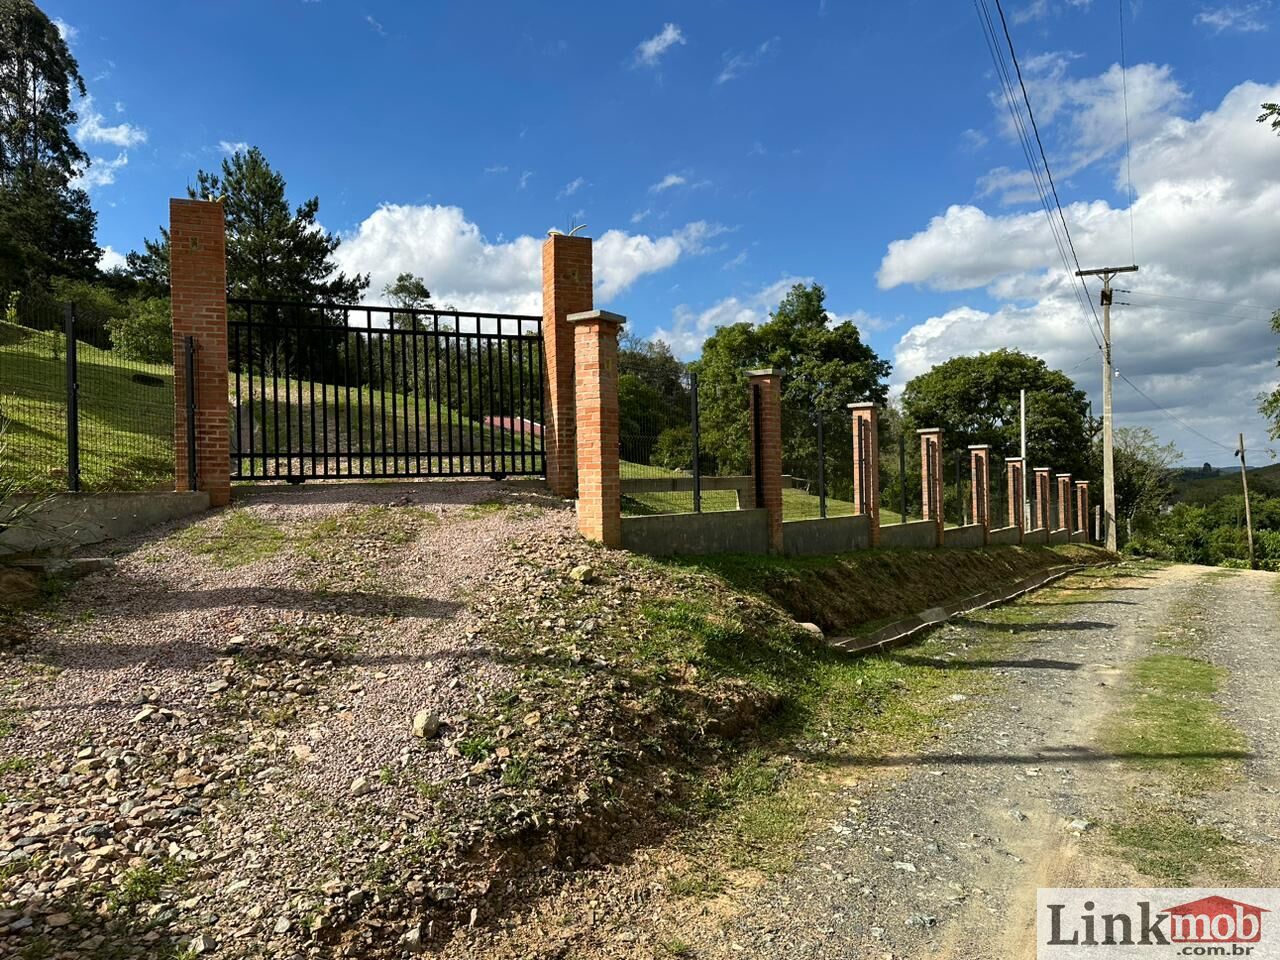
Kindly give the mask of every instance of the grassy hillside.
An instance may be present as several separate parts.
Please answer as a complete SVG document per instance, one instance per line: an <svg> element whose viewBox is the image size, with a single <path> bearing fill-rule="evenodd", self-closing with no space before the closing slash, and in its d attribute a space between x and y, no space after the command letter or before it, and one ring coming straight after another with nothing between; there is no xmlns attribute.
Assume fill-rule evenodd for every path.
<svg viewBox="0 0 1280 960"><path fill-rule="evenodd" d="M171 366L127 361L112 353L80 342L77 346L79 392L81 476L84 487L91 490L151 489L173 485L173 374ZM19 478L31 489L66 489L66 338L60 333L35 330L0 322L0 409L9 422L0 470Z"/></svg>

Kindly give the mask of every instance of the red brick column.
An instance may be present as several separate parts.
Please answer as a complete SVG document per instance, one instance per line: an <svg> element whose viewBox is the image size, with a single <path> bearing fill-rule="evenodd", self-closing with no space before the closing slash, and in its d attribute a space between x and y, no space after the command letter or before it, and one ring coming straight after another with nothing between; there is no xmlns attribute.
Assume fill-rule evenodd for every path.
<svg viewBox="0 0 1280 960"><path fill-rule="evenodd" d="M1047 467L1034 468L1034 478L1036 494L1033 516L1036 521L1036 527L1042 529L1048 529L1050 513L1050 476L1051 468Z"/></svg>
<svg viewBox="0 0 1280 960"><path fill-rule="evenodd" d="M554 234L545 241L542 250L543 282L543 343L546 383L544 436L547 480L553 494L568 498L573 497L577 486L575 416L575 332L568 320L568 315L592 311L593 305L592 239L585 237Z"/></svg>
<svg viewBox="0 0 1280 960"><path fill-rule="evenodd" d="M1015 526L1022 530L1025 524L1023 501L1025 495L1023 479L1023 462L1021 458L1008 458L1006 464L1008 526Z"/></svg>
<svg viewBox="0 0 1280 960"><path fill-rule="evenodd" d="M769 531L769 549L771 553L781 553L783 548L783 535L781 405L781 372L772 368L749 372L751 441L753 480L753 506L767 510ZM759 450L759 463L754 454Z"/></svg>
<svg viewBox="0 0 1280 960"><path fill-rule="evenodd" d="M852 413L853 453L854 514L869 516L869 541L872 547L878 545L880 538L880 484L878 426L878 410L873 402L848 404Z"/></svg>
<svg viewBox="0 0 1280 960"><path fill-rule="evenodd" d="M194 336L196 347L194 366L195 398L196 488L208 492L212 506L223 506L230 502L230 428L228 382L228 343L224 213L220 203L185 199L170 199L170 268L174 371L175 471L178 491L188 490L185 337Z"/></svg>
<svg viewBox="0 0 1280 960"><path fill-rule="evenodd" d="M971 514L973 522L982 524L989 534L991 527L990 504L989 455L990 445L971 445L969 449L970 455L971 499Z"/></svg>
<svg viewBox="0 0 1280 960"><path fill-rule="evenodd" d="M921 444L921 460L922 518L935 521L937 529L937 543L940 547L943 543L945 520L943 506L943 477L944 469L941 430L936 427L917 430ZM933 464L933 482L930 484L930 471L929 466L931 459Z"/></svg>
<svg viewBox="0 0 1280 960"><path fill-rule="evenodd" d="M1089 503L1088 488L1088 481L1075 481L1076 503L1076 527L1078 532L1087 532L1088 528Z"/></svg>
<svg viewBox="0 0 1280 960"><path fill-rule="evenodd" d="M571 314L566 318L574 332L577 488L578 529L584 538L612 547L621 547L619 447L618 364L617 353L618 331L625 318L604 310Z"/></svg>
<svg viewBox="0 0 1280 960"><path fill-rule="evenodd" d="M1071 478L1069 474L1057 474L1058 495L1059 529L1064 529L1069 532L1073 529L1072 516L1072 503L1073 499Z"/></svg>

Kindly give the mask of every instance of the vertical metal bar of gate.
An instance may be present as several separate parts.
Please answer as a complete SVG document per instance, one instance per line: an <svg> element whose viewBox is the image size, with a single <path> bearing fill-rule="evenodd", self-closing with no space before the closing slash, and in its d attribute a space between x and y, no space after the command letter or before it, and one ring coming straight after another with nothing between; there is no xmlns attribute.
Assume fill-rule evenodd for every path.
<svg viewBox="0 0 1280 960"><path fill-rule="evenodd" d="M691 428L691 433L693 488L693 509L695 513L701 513L701 487L699 413L698 376L695 372L690 374Z"/></svg>
<svg viewBox="0 0 1280 960"><path fill-rule="evenodd" d="M758 384L752 384L753 456L754 492L755 495L754 506L757 510L764 507L764 485L762 455L762 415L761 408L762 398L761 389Z"/></svg>
<svg viewBox="0 0 1280 960"><path fill-rule="evenodd" d="M185 355L184 362L186 417L186 446L187 490L193 491L197 490L196 445L196 422L197 410L196 405L195 360L196 344L193 336L187 335L184 340ZM238 403L237 404L237 433L239 424ZM237 367L237 386L238 384L239 372Z"/></svg>
<svg viewBox="0 0 1280 960"><path fill-rule="evenodd" d="M64 325L66 344L66 402L68 484L71 492L79 492L81 487L80 478L80 459L78 423L78 363L76 333L76 309L74 304L69 303L64 306Z"/></svg>
<svg viewBox="0 0 1280 960"><path fill-rule="evenodd" d="M818 480L820 519L827 519L827 509L825 475L825 455L823 425L823 420L820 405L815 402L814 411L816 419L816 424L818 464Z"/></svg>
<svg viewBox="0 0 1280 960"><path fill-rule="evenodd" d="M899 433L899 454L901 507L900 522L907 523L908 517L906 463L906 439L905 434Z"/></svg>

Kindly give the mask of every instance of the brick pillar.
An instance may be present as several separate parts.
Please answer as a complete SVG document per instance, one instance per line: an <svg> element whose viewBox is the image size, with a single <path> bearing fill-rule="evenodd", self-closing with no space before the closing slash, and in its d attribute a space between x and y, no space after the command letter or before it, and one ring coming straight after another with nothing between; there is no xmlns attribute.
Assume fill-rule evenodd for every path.
<svg viewBox="0 0 1280 960"><path fill-rule="evenodd" d="M1008 512L1008 526L1023 529L1025 521L1023 503L1024 496L1023 473L1023 462L1021 458L1008 458L1006 462L1007 502Z"/></svg>
<svg viewBox="0 0 1280 960"><path fill-rule="evenodd" d="M969 449L970 457L971 497L971 514L974 523L982 524L987 532L991 530L989 464L990 466L989 445L971 445Z"/></svg>
<svg viewBox="0 0 1280 960"><path fill-rule="evenodd" d="M1058 513L1059 529L1064 529L1069 532L1073 529L1072 518L1072 486L1070 474L1057 474L1058 496Z"/></svg>
<svg viewBox="0 0 1280 960"><path fill-rule="evenodd" d="M566 318L574 330L577 490L578 528L583 537L610 547L621 547L620 479L619 466L618 331L625 318L604 310L571 314Z"/></svg>
<svg viewBox="0 0 1280 960"><path fill-rule="evenodd" d="M771 553L781 553L783 548L783 535L781 405L781 371L773 369L749 371L749 390L753 484L753 506L768 511L769 549Z"/></svg>
<svg viewBox="0 0 1280 960"><path fill-rule="evenodd" d="M228 382L228 342L224 212L220 203L176 198L170 200L170 267L174 373L174 420L176 488L188 491L185 337L193 336L196 346L194 363L195 401L196 488L209 494L211 506L224 506L230 502L230 428Z"/></svg>
<svg viewBox="0 0 1280 960"><path fill-rule="evenodd" d="M1033 514L1037 528L1047 530L1049 525L1050 473L1052 468L1046 467L1034 468L1034 477L1036 496Z"/></svg>
<svg viewBox="0 0 1280 960"><path fill-rule="evenodd" d="M554 234L545 241L542 249L543 283L543 344L546 385L543 434L546 454L546 474L551 491L560 497L573 498L577 487L575 413L575 333L568 315L592 311L593 305L592 239L585 237Z"/></svg>
<svg viewBox="0 0 1280 960"><path fill-rule="evenodd" d="M943 506L944 474L943 451L941 440L941 430L937 428L918 429L921 446L921 456L922 518L935 521L937 529L936 541L939 546L943 544L945 520ZM933 472L932 483L930 481L930 466L931 460Z"/></svg>
<svg viewBox="0 0 1280 960"><path fill-rule="evenodd" d="M878 410L873 402L848 404L852 414L853 450L854 514L869 516L869 541L872 546L878 546L880 538L880 486L878 428Z"/></svg>
<svg viewBox="0 0 1280 960"><path fill-rule="evenodd" d="M1076 526L1077 532L1087 532L1088 528L1089 503L1088 490L1088 481L1075 481L1076 505Z"/></svg>

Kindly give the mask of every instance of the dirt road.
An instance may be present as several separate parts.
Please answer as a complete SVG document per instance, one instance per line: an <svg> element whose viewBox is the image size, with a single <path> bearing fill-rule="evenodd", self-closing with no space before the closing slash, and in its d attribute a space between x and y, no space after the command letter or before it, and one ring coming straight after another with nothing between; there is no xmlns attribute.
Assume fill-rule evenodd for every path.
<svg viewBox="0 0 1280 960"><path fill-rule="evenodd" d="M1034 956L1034 903L1038 886L1209 885L1275 885L1280 834L1280 727L1275 710L1280 599L1275 575L1172 567L1098 585L1050 591L1017 606L978 615L942 630L933 641L941 647L994 628L1015 632L1014 654L993 662L937 657L938 669L965 669L1003 675L993 694L977 697L949 735L919 755L889 757L846 768L837 818L817 828L791 871L711 905L684 906L677 951L701 957L904 957L1017 958ZM1168 710L1161 678L1188 670L1218 677L1218 690L1195 684L1196 723L1213 714L1217 742L1197 743L1195 730L1180 729L1184 703ZM1154 703L1171 716L1133 715L1134 703ZM895 656L931 657L928 645Z"/></svg>

